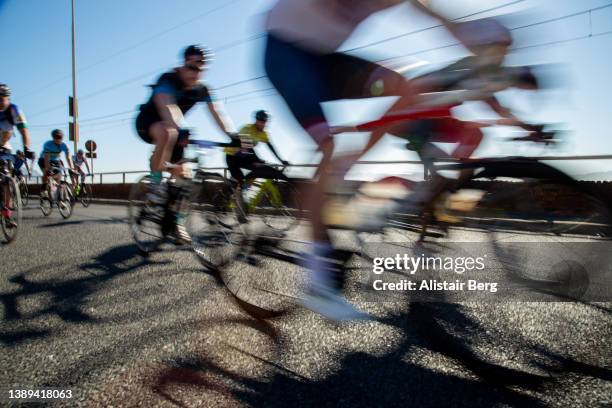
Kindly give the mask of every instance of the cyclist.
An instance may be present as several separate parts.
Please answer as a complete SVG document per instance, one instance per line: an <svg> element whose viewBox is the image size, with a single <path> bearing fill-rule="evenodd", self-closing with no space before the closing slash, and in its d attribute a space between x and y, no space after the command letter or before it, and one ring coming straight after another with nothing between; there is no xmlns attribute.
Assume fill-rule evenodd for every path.
<svg viewBox="0 0 612 408"><path fill-rule="evenodd" d="M309 193L305 208L309 210L313 232L313 250L307 261L307 266L312 272L312 283L304 301L305 306L331 319L338 320L367 317L344 300L340 294L340 289L334 282L342 282L344 278L336 279L330 272L329 259L334 250L330 242L330 238L322 219L322 209L326 201L325 192L336 166L331 161L333 146L332 132L321 107L322 102L343 99L364 98L378 96L400 96L399 100L392 106L391 111L401 110L413 103L413 95L420 93L401 75L380 65L352 56L338 52L338 48L350 37L360 23L373 14L405 2L404 0L340 0L330 1L308 0L279 0L268 13L266 21L267 41L265 52L265 67L269 79L284 99L295 118L316 143L323 156L317 172L318 179ZM455 28L452 23L418 1L412 0L411 4L424 13L437 19L453 33ZM300 78L300 85L296 86L295 78Z"/></svg>
<svg viewBox="0 0 612 408"><path fill-rule="evenodd" d="M530 67L519 67L501 66L512 42L511 32L496 20L488 18L460 24L458 31L472 37L468 40L471 47L477 54L462 59L440 70L413 78L413 82L418 83L434 92L447 92L458 97L452 104L456 107L466 101L483 101L501 118L487 124L519 127L531 133L537 128L521 120L496 97L496 93L512 88L527 90L537 90L540 86ZM426 119L413 122L405 122L388 129L388 133L410 140L408 148L418 153L424 162L428 163L438 158L449 158L462 159L469 158L479 145L483 137L481 128L484 124L458 120L450 116L445 118ZM414 195L411 201L418 206L431 201L447 186L449 181L438 175L434 175L434 180L426 185L422 185L424 189L416 189L420 193ZM431 143L457 143L456 147L449 155ZM466 168L459 176L458 183L470 176L474 172Z"/></svg>
<svg viewBox="0 0 612 408"><path fill-rule="evenodd" d="M23 176L22 168L25 166L28 176L31 176L31 170L23 152L21 150L17 150L16 154L15 155L13 175L15 177Z"/></svg>
<svg viewBox="0 0 612 408"><path fill-rule="evenodd" d="M89 165L85 157L83 149L78 149L77 154L72 157L73 165L74 163L75 172L71 174L72 184L78 188L79 190L80 186L78 182L78 176L81 180L81 184L84 184L86 174L87 174L91 173ZM83 164L87 169L87 173L85 173L83 169ZM76 194L80 193L77 189Z"/></svg>
<svg viewBox="0 0 612 408"><path fill-rule="evenodd" d="M10 101L11 91L7 84L0 83L0 155L7 157L11 157L11 149L10 140L13 135L13 128L16 127L21 135L25 154L27 158L33 159L33 153L29 150L30 146L30 135L26 119L24 115L17 106ZM3 206L0 210L2 211L2 215L10 221L12 204L10 196L6 190L4 193Z"/></svg>
<svg viewBox="0 0 612 408"><path fill-rule="evenodd" d="M148 101L140 107L140 111L135 122L137 133L145 143L156 145L150 161L151 177L152 182L148 196L149 200L160 205L165 205L167 201L167 192L162 184L162 172L167 170L166 163L176 164L183 159L185 141L179 140L179 130L184 124L184 115L194 107L198 102L204 103L216 124L226 135L231 136L231 125L227 120L220 107L214 100L210 90L200 79L208 61L211 57L210 52L198 45L190 45L183 52L183 65L163 74L152 87L152 94ZM191 241L181 221L182 216L178 214L175 233L178 243ZM175 177L181 178L183 174L183 169L180 165L171 170Z"/></svg>
<svg viewBox="0 0 612 408"><path fill-rule="evenodd" d="M253 149L259 143L263 143L267 144L273 154L286 167L289 163L281 158L270 142L269 135L265 129L270 117L268 113L262 109L254 113L255 123L244 125L239 131L239 136L241 140L241 147L229 147L225 148L227 166L233 178L240 183L244 180L244 176L241 169L253 170L254 166L259 163L264 163L256 154Z"/></svg>
<svg viewBox="0 0 612 408"><path fill-rule="evenodd" d="M39 167L43 174L43 182L41 190L41 195L47 194L47 186L49 174L55 177L60 175L64 169L62 160L61 159L61 154L64 153L68 164L68 168L73 168L73 164L70 155L68 146L63 142L64 134L62 130L58 129L54 129L51 133L52 139L44 143L38 162Z"/></svg>

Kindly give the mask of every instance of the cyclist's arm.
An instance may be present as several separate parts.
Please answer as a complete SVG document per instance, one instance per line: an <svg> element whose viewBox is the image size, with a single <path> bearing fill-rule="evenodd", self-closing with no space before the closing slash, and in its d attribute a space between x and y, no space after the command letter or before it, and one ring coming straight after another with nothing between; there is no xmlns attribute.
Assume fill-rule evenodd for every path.
<svg viewBox="0 0 612 408"><path fill-rule="evenodd" d="M84 160L84 164L85 164L87 169L87 173L89 174L91 173L89 165L87 161L88 160Z"/></svg>
<svg viewBox="0 0 612 408"><path fill-rule="evenodd" d="M67 160L68 168L70 169L74 169L74 166L70 155L70 151L66 149L65 154Z"/></svg>
<svg viewBox="0 0 612 408"><path fill-rule="evenodd" d="M509 109L502 105L496 97L493 96L485 101L501 118L495 122L496 125L505 126L513 126L520 127L526 130L531 130L530 126L516 117Z"/></svg>
<svg viewBox="0 0 612 408"><path fill-rule="evenodd" d="M165 93L156 93L153 98L155 105L163 122L169 127L176 129L180 129L180 124L183 123L183 115L181 111L177 105L175 99L172 95Z"/></svg>
<svg viewBox="0 0 612 408"><path fill-rule="evenodd" d="M25 150L29 150L30 148L30 141L31 139L29 129L26 127L17 126L22 138L24 149Z"/></svg>
<svg viewBox="0 0 612 408"><path fill-rule="evenodd" d="M284 164L286 161L282 159L278 153L275 149L272 143L268 141L266 143L273 154L280 162Z"/></svg>
<svg viewBox="0 0 612 408"><path fill-rule="evenodd" d="M220 105L215 103L211 101L206 103L207 107L215 122L222 131L228 135L233 134L233 126L231 122L220 106Z"/></svg>
<svg viewBox="0 0 612 408"><path fill-rule="evenodd" d="M28 175L31 175L31 172L30 167L28 163L28 159L26 157L24 161L26 168L26 169L28 173Z"/></svg>

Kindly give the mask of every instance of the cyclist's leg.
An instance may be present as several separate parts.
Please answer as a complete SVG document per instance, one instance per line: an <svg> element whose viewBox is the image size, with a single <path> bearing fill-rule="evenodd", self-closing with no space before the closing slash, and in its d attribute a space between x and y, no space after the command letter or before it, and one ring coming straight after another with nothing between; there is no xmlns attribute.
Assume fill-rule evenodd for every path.
<svg viewBox="0 0 612 408"><path fill-rule="evenodd" d="M234 179L240 183L242 182L244 176L241 170L240 161L235 155L226 154L226 163L229 171L231 175Z"/></svg>
<svg viewBox="0 0 612 408"><path fill-rule="evenodd" d="M307 211L311 224L313 246L312 250L307 256L306 265L312 274L311 286L304 301L305 306L329 318L340 320L363 318L364 314L360 312L343 300L339 292L343 279L340 273L331 272L329 259L334 252L327 229L323 221L322 209L326 201L326 188L331 179L328 169L333 151L333 140L330 135L330 129L320 105L322 102L334 99L325 71L324 57L301 50L294 46L269 35L265 53L265 66L269 79L284 99L295 118L316 143L323 154L323 158L318 168L314 182L302 196L306 198L304 207ZM301 86L295 87L295 77L301 77Z"/></svg>

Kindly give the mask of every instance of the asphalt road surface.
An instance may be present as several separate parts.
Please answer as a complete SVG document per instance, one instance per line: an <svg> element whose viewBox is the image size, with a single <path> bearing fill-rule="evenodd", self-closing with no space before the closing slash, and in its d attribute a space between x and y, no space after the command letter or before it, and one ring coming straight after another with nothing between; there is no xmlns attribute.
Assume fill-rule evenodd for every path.
<svg viewBox="0 0 612 408"><path fill-rule="evenodd" d="M612 407L612 303L560 302L409 302L400 295L384 302L366 299L355 290L348 297L376 319L366 322L337 325L301 308L265 323L248 316L188 249L169 246L145 260L138 253L128 231L125 207L94 205L87 209L78 206L70 220L63 220L57 211L45 218L32 204L24 213L24 224L16 243L0 246L0 293L2 320L0 324L0 386L4 388L1 405L18 405L8 401L6 389L60 388L72 390L73 398L53 403L59 406L155 406L360 407L406 406L433 407L475 406L558 407ZM262 279L272 279L275 273L287 277L296 267L284 261L257 264ZM477 231L464 230L453 233L453 240L482 241L487 238ZM296 228L283 243L306 237L306 228ZM349 245L350 236L338 233L338 240ZM305 246L293 243L298 254Z"/></svg>

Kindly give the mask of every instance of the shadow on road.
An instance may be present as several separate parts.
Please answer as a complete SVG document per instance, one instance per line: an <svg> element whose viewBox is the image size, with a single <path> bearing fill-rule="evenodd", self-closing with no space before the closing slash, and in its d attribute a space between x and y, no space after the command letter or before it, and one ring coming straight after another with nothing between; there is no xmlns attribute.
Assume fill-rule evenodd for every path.
<svg viewBox="0 0 612 408"><path fill-rule="evenodd" d="M31 338L41 337L53 334L52 330L40 330L22 329L23 323L36 318L47 315L55 315L65 322L70 323L99 323L105 320L90 315L86 310L87 299L113 279L130 273L149 262L140 257L134 244L129 244L116 247L95 257L92 262L80 266L80 270L87 272L87 275L72 279L51 278L37 279L36 275L49 271L61 271L66 267L65 263L53 263L33 268L10 278L10 282L19 286L19 289L6 293L0 293L0 300L4 307L4 326L11 321L20 329L13 331L3 330L0 334L0 341L10 346ZM32 311L22 312L19 306L20 301L24 301L43 295L46 299L41 306ZM170 262L157 262L163 264Z"/></svg>

